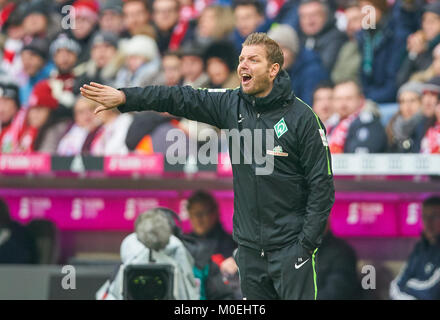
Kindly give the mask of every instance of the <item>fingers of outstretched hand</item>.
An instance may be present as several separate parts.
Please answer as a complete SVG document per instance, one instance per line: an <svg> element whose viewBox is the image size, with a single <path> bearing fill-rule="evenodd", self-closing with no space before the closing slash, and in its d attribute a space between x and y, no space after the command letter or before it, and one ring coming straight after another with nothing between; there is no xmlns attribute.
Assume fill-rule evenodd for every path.
<svg viewBox="0 0 440 320"><path fill-rule="evenodd" d="M96 92L89 90L85 88L80 88L80 91L83 96L87 98L91 98L95 97L95 98L100 96L100 94Z"/></svg>
<svg viewBox="0 0 440 320"><path fill-rule="evenodd" d="M103 111L107 110L107 108L105 106L101 105L97 107L94 112L95 115Z"/></svg>
<svg viewBox="0 0 440 320"><path fill-rule="evenodd" d="M84 88L89 91L96 92L102 92L104 91L103 88L99 88L97 87L85 84L84 83L83 88Z"/></svg>
<svg viewBox="0 0 440 320"><path fill-rule="evenodd" d="M90 82L90 86L97 88L103 89L107 86L94 82Z"/></svg>

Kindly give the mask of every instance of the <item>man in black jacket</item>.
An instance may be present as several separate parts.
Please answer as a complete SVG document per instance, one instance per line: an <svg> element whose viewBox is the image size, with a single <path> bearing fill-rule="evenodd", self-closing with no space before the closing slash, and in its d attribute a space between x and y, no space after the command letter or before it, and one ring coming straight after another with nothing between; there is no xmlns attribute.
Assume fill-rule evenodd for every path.
<svg viewBox="0 0 440 320"><path fill-rule="evenodd" d="M0 197L0 264L33 264L38 262L38 254L35 240L26 228L18 222L11 219L9 208L5 200Z"/></svg>
<svg viewBox="0 0 440 320"><path fill-rule="evenodd" d="M348 39L344 33L338 30L334 16L334 14L327 1L315 0L301 0L298 8L299 22L299 40L302 47L317 52L321 59L323 65L330 75L337 58L340 50L342 46Z"/></svg>
<svg viewBox="0 0 440 320"><path fill-rule="evenodd" d="M315 254L320 244L329 213L334 201L334 189L330 155L325 134L325 127L309 106L296 97L290 88L291 84L288 74L281 68L284 59L280 47L264 33L254 33L249 36L243 44L237 72L242 84L238 89L197 90L190 87L177 87L153 86L142 88L124 88L119 90L93 82L81 88L82 95L100 103L95 113L117 107L122 112L149 110L164 112L213 125L221 129L235 130L239 132L266 132L263 136L239 145L239 161L234 161L236 146L233 142L229 145L234 181L234 195L233 239L239 244L236 258L239 271L243 296L248 299L316 299L317 292L315 265ZM266 156L266 163L247 157L249 149ZM273 170L264 170L268 164Z"/></svg>
<svg viewBox="0 0 440 320"><path fill-rule="evenodd" d="M395 279L391 282L389 291L391 299L396 300L440 300L440 197L437 195L433 195L423 201L422 208L422 213L423 229L420 240L415 245L407 261Z"/></svg>
<svg viewBox="0 0 440 320"><path fill-rule="evenodd" d="M241 298L241 293L235 284L238 284L237 266L232 256L236 246L232 238L223 228L220 221L220 216L218 204L214 197L209 193L202 190L198 190L191 195L187 200L187 209L192 228L192 232L183 236L189 250L193 256L195 261L194 270L195 277L198 278L203 286L200 293L202 300L207 299L237 299Z"/></svg>

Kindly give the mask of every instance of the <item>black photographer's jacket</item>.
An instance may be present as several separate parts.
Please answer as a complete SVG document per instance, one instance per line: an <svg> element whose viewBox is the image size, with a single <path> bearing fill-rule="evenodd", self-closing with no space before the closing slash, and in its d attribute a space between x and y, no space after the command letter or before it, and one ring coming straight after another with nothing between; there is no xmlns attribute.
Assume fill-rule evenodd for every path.
<svg viewBox="0 0 440 320"><path fill-rule="evenodd" d="M122 112L152 110L164 112L213 125L221 129L256 132L260 128L264 133L267 129L274 130L274 145L266 144L265 132L262 139L253 139L253 146L240 144L240 164L232 163L234 182L234 201L233 234L234 240L241 245L257 249L263 252L279 248L297 241L306 249L311 250L319 247L330 210L334 202L334 188L330 154L325 134L325 127L310 107L295 96L290 87L291 82L286 72L282 70L275 80L272 91L266 97L260 98L243 93L240 88L223 90L195 89L188 86L182 87L151 86L143 88L123 88L127 102L117 108ZM257 170L268 165L252 159L247 162L243 160L249 147L262 151L268 162L271 160L274 168L271 174L257 174ZM230 157L233 151L230 143Z"/></svg>

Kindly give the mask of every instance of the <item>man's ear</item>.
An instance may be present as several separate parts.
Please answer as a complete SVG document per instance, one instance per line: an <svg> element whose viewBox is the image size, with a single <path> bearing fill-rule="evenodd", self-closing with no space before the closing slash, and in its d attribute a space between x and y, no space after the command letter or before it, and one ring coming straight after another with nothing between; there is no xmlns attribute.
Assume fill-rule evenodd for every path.
<svg viewBox="0 0 440 320"><path fill-rule="evenodd" d="M275 78L279 72L280 70L280 65L277 63L273 64L272 64L270 72L270 76L272 79L276 79Z"/></svg>

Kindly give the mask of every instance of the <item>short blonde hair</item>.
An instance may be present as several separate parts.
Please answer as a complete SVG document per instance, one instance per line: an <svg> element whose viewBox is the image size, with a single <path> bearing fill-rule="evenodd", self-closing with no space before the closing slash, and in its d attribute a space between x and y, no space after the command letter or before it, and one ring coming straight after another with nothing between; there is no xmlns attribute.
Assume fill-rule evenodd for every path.
<svg viewBox="0 0 440 320"><path fill-rule="evenodd" d="M280 47L277 42L272 39L268 37L266 33L252 33L247 37L242 46L261 45L265 47L267 58L271 65L276 63L280 65L280 71L284 63L284 58L283 53Z"/></svg>

